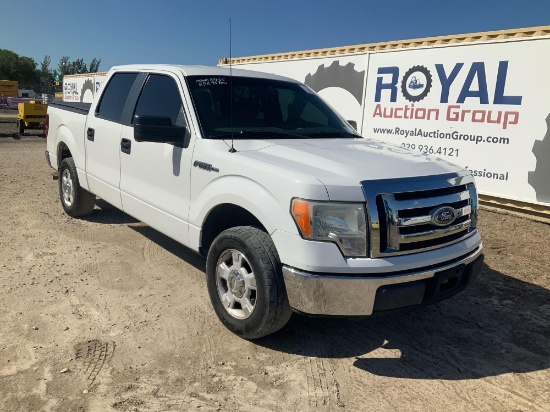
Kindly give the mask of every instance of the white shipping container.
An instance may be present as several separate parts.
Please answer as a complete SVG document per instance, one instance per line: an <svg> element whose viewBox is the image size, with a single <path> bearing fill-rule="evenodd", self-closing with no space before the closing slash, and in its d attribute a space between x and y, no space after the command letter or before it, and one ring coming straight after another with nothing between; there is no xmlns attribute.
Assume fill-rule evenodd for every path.
<svg viewBox="0 0 550 412"><path fill-rule="evenodd" d="M363 136L373 137L419 153L432 154L470 169L481 193L521 201L550 203L550 170L541 163L550 162L550 150L540 151L535 142L543 140L548 131L547 119L550 114L550 100L544 91L550 90L550 39L546 38L440 47L370 54L364 106L364 120L361 131ZM536 168L539 156L541 164Z"/></svg>
<svg viewBox="0 0 550 412"><path fill-rule="evenodd" d="M313 88L346 119L356 121L362 136L388 142L419 155L430 154L468 168L475 177L480 194L550 206L550 102L547 94L550 84L550 27L535 28L426 39L343 48L237 58L233 60L235 67L272 73L294 78ZM339 54L344 49L350 54ZM222 65L229 63L220 59Z"/></svg>
<svg viewBox="0 0 550 412"><path fill-rule="evenodd" d="M63 101L81 102L92 103L95 95L99 90L106 76L106 72L100 72L96 73L75 75L67 75L63 77Z"/></svg>

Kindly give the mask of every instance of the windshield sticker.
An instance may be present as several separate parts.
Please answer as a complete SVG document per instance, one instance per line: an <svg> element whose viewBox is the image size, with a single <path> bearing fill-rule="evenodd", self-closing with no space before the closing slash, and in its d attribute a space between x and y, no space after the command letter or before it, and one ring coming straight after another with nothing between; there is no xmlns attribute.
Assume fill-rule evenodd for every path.
<svg viewBox="0 0 550 412"><path fill-rule="evenodd" d="M227 80L224 78L206 78L204 79L197 79L196 82L199 87L211 86L222 85L227 85Z"/></svg>

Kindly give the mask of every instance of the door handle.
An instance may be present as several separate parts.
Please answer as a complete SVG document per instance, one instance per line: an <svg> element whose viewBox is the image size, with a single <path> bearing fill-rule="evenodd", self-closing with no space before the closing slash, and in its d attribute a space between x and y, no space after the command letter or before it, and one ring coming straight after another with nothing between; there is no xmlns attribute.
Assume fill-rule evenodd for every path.
<svg viewBox="0 0 550 412"><path fill-rule="evenodd" d="M91 141L94 141L94 137L95 131L93 128L88 128L87 131L87 139Z"/></svg>
<svg viewBox="0 0 550 412"><path fill-rule="evenodd" d="M121 144L121 150L123 153L130 154L131 150L131 140L124 138L121 140L120 146Z"/></svg>

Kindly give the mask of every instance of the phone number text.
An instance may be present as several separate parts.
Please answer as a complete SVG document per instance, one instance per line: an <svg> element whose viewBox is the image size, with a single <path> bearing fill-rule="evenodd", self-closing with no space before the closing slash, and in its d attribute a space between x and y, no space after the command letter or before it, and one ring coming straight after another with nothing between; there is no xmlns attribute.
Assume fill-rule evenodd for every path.
<svg viewBox="0 0 550 412"><path fill-rule="evenodd" d="M408 149L415 150L419 151L425 154L441 155L446 156L459 157L459 149L454 148L442 147L427 145L418 144L410 143L401 143L401 147Z"/></svg>

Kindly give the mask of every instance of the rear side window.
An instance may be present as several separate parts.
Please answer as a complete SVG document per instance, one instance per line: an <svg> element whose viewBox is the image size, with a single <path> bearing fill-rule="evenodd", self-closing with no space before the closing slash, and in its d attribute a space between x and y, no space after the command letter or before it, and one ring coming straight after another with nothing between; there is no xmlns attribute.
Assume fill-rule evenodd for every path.
<svg viewBox="0 0 550 412"><path fill-rule="evenodd" d="M169 117L173 125L184 126L185 124L183 109L183 105L178 86L173 78L163 75L152 74L148 78L146 83L140 95L135 111L135 115L152 115L156 116Z"/></svg>
<svg viewBox="0 0 550 412"><path fill-rule="evenodd" d="M96 111L98 116L104 119L120 123L121 121L123 110L130 91L134 82L138 75L138 73L116 73L110 80L103 94L100 102Z"/></svg>

